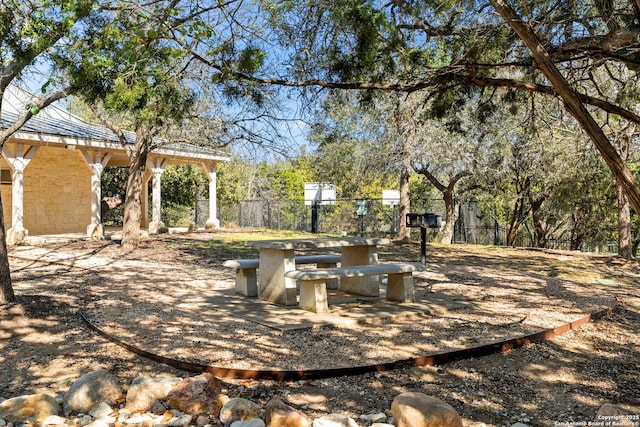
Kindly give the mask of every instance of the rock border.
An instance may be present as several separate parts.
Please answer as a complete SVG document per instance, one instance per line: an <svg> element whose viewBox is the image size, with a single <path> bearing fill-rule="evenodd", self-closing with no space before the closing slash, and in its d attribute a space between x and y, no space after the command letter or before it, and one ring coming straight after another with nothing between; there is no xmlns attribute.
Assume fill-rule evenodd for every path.
<svg viewBox="0 0 640 427"><path fill-rule="evenodd" d="M64 394L56 397L46 394L27 395L0 401L0 427L211 427L223 425L227 427L355 427L362 425L373 427L464 427L462 419L454 408L441 399L418 392L406 392L398 394L393 400L390 409L384 412L365 414L358 417L359 423L345 414L333 413L313 419L300 410L284 402L281 397L276 395L264 406L243 398L231 397L223 393L222 382L212 374L204 373L194 377L181 378L169 377L136 377L126 390L121 387L116 377L106 370L91 371L77 379ZM614 425L622 427L636 427L639 415L619 406L607 403L601 407L589 425L597 426ZM531 427L527 424L517 422L510 427Z"/></svg>

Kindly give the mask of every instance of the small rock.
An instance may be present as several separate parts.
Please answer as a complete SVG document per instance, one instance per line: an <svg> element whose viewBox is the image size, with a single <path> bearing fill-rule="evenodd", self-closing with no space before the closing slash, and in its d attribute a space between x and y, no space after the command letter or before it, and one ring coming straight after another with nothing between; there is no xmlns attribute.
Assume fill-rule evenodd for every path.
<svg viewBox="0 0 640 427"><path fill-rule="evenodd" d="M152 405L150 409L150 412L157 415L164 414L165 411L166 413L167 407L161 402L156 400Z"/></svg>
<svg viewBox="0 0 640 427"><path fill-rule="evenodd" d="M80 418L79 421L80 426L84 427L92 423L93 421L92 417L89 415L85 415Z"/></svg>
<svg viewBox="0 0 640 427"><path fill-rule="evenodd" d="M259 417L261 409L258 405L244 398L232 398L224 404L220 411L219 415L220 421L224 424L231 423L238 420L244 421Z"/></svg>
<svg viewBox="0 0 640 427"><path fill-rule="evenodd" d="M360 415L359 420L375 423L383 423L387 421L387 417L386 414L382 413L378 413L374 414Z"/></svg>
<svg viewBox="0 0 640 427"><path fill-rule="evenodd" d="M266 427L266 426L263 420L258 418L254 418L249 420L243 421L236 421L231 424L230 427Z"/></svg>
<svg viewBox="0 0 640 427"><path fill-rule="evenodd" d="M196 420L196 425L200 427L204 426L210 423L210 419L208 417L204 416L200 415L202 416L198 416Z"/></svg>
<svg viewBox="0 0 640 427"><path fill-rule="evenodd" d="M125 408L119 409L117 421L122 423L123 422L129 418L130 418L133 411L130 410Z"/></svg>
<svg viewBox="0 0 640 427"><path fill-rule="evenodd" d="M103 418L95 420L91 423L86 426L88 427L110 427L112 421L110 421L107 416L106 418Z"/></svg>
<svg viewBox="0 0 640 427"><path fill-rule="evenodd" d="M177 417L170 420L169 419L168 425L174 427L188 427L192 420L192 416L187 414L183 414L183 415Z"/></svg>
<svg viewBox="0 0 640 427"><path fill-rule="evenodd" d="M2 427L6 426L6 421L4 419L0 418L0 427ZM4 401L3 399L0 399L0 403Z"/></svg>
<svg viewBox="0 0 640 427"><path fill-rule="evenodd" d="M126 424L142 424L153 425L154 419L151 415L143 413L133 415L124 422Z"/></svg>
<svg viewBox="0 0 640 427"><path fill-rule="evenodd" d="M105 402L101 402L101 403L89 411L89 415L93 417L94 418L99 418L107 416L114 412L111 406Z"/></svg>
<svg viewBox="0 0 640 427"><path fill-rule="evenodd" d="M486 393L484 391L480 391L476 394L480 397L486 397Z"/></svg>
<svg viewBox="0 0 640 427"><path fill-rule="evenodd" d="M511 424L511 426L509 427L531 427L527 424L525 424L521 422L516 422L518 423Z"/></svg>
<svg viewBox="0 0 640 427"><path fill-rule="evenodd" d="M351 418L345 415L339 414L331 414L315 419L313 422L313 427L358 427L356 422Z"/></svg>
<svg viewBox="0 0 640 427"><path fill-rule="evenodd" d="M396 427L393 424L381 423L374 423L369 427Z"/></svg>
<svg viewBox="0 0 640 427"><path fill-rule="evenodd" d="M67 422L68 421L64 418L57 415L50 415L52 416L48 416L42 423L42 426L61 426L66 424Z"/></svg>

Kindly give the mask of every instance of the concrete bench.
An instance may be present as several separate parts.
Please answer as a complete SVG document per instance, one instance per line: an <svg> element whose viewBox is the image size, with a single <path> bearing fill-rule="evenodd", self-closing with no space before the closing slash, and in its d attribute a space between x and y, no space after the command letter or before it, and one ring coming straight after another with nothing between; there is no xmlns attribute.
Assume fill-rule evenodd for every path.
<svg viewBox="0 0 640 427"><path fill-rule="evenodd" d="M241 260L227 260L222 265L226 267L236 269L235 286L236 293L242 295L255 298L258 294L257 285L257 276L256 271L259 267L259 259L243 259ZM317 268L328 268L335 267L341 259L341 255L325 254L321 255L295 256L295 264L317 264ZM326 282L329 289L338 289L338 278Z"/></svg>
<svg viewBox="0 0 640 427"><path fill-rule="evenodd" d="M328 311L327 294L327 280L345 277L357 277L377 275L388 275L386 299L402 302L415 302L413 279L413 271L424 271L424 265L417 263L388 263L382 264L344 267L340 268L326 268L311 270L293 270L286 272L285 276L300 281L300 291L299 308L318 313Z"/></svg>

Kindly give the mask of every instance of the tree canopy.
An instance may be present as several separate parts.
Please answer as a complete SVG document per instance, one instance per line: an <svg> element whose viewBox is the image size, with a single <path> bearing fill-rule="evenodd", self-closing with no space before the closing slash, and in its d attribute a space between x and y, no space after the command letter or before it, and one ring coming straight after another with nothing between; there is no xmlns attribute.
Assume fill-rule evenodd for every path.
<svg viewBox="0 0 640 427"><path fill-rule="evenodd" d="M330 2L270 2L273 22L278 24L278 35L287 48L294 52L295 65L289 68L290 73L273 77L273 70L263 70L263 75L249 75L237 69L236 76L247 80L293 87L319 86L324 88L415 92L428 91L434 113L443 114L456 109L464 93L467 97L492 95L495 88L516 89L558 97L589 136L618 181L625 189L635 209L640 211L640 187L588 109L592 107L640 124L640 118L635 112L635 91L639 21L637 1L617 2L611 0L580 2L525 1L513 6L503 0L492 0L488 3L464 1L394 1L390 2L339 0ZM596 70L603 70L619 82L620 89L615 96L608 96L592 76Z"/></svg>

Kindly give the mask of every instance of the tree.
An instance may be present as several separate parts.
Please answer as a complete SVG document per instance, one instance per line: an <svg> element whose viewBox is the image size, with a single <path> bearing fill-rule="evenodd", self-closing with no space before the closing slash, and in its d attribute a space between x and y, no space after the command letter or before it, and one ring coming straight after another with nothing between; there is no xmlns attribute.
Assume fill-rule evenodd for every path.
<svg viewBox="0 0 640 427"><path fill-rule="evenodd" d="M341 198L379 199L383 190L388 189L400 188L400 217L403 218L410 208L409 193L409 181L412 170L409 155L409 135L402 133L405 129L406 110L399 108L401 96L390 95L370 97L368 93L360 97L348 93L332 92L325 97L322 107L316 112L317 120L311 140L317 144L316 163L316 175L320 181L335 182ZM410 240L409 231L402 220L399 230L399 240ZM381 126L383 122L390 126Z"/></svg>
<svg viewBox="0 0 640 427"><path fill-rule="evenodd" d="M474 144L474 138L454 132L449 132L444 129L440 129L432 123L429 130L422 128L421 133L421 147L415 147L416 152L413 159L413 167L416 172L424 176L438 191L442 196L445 207L445 227L443 231L442 243L451 244L453 239L454 226L458 218L459 206L455 197L457 188L462 179L472 176L474 172L472 157L462 154L468 149L467 144Z"/></svg>
<svg viewBox="0 0 640 427"><path fill-rule="evenodd" d="M640 186L626 164L595 120L587 110L581 98L560 72L543 44L531 27L523 22L515 11L504 0L490 0L491 3L505 20L509 24L531 51L541 70L555 88L562 99L568 112L575 118L592 140L603 158L615 176L618 183L624 190L637 212L640 212ZM636 10L637 14L635 19L640 19L640 10ZM609 6L613 6L612 2L605 2ZM620 29L616 24L613 31ZM605 11L601 9L601 13Z"/></svg>
<svg viewBox="0 0 640 427"><path fill-rule="evenodd" d="M640 9L636 1L616 2L607 0L577 4L570 2L521 2L520 13L503 0L491 0L492 9L483 3L464 1L438 2L422 2L401 0L382 3L367 1L341 0L327 3L307 2L296 3L288 2L270 3L274 22L280 22L280 36L295 53L296 66L287 78L257 75L234 70L233 76L248 81L292 87L318 86L335 89L415 92L432 88L432 92L446 93L457 87L467 87L479 89L495 87L512 88L558 97L589 136L617 180L623 187L636 211L640 208L640 188L627 167L587 109L586 105L619 115L629 121L640 124L640 117L631 110L598 92L598 87L589 78L589 71L612 64L622 64L633 70L638 64L637 56ZM294 30L306 23L305 39L301 41ZM527 22L520 20L520 14L527 14ZM494 10L501 14L502 20L495 18Z"/></svg>
<svg viewBox="0 0 640 427"><path fill-rule="evenodd" d="M408 125L412 120L410 111L415 105L407 102L402 94L379 94L365 93L361 96L335 91L327 95L317 113L317 122L314 129L313 141L318 143L317 164L317 176L331 176L330 182L338 182L340 193L345 197L363 197L366 182L380 181L381 186L371 190L380 192L381 189L400 188L399 216L403 219L410 210L410 179L413 171L410 157L415 129ZM401 220L397 238L402 241L410 241L410 230ZM381 194L374 194L372 198L379 198Z"/></svg>
<svg viewBox="0 0 640 427"><path fill-rule="evenodd" d="M3 2L0 11L0 113L3 99L8 86L22 77L26 78L32 70L50 64L66 51L68 39L85 38L85 33L73 31L76 23L89 18L95 6L93 1L43 0L36 2L25 2L11 1ZM32 101L22 116L5 129L0 129L0 150L14 133L18 131L31 117L47 106L74 91L77 87L52 87L56 85L43 84L42 89L42 96ZM4 215L0 200L0 304L4 304L15 300L11 279L7 253Z"/></svg>
<svg viewBox="0 0 640 427"><path fill-rule="evenodd" d="M195 11L174 1L171 5L156 1L153 5L147 5L143 12L136 9L121 9L115 12L117 18L99 30L101 37L95 37L94 42L80 47L69 65L71 79L75 82L85 82L81 95L105 125L117 135L129 158L129 174L125 193L122 245L125 250L133 250L137 248L141 239L142 202L141 197L148 155L156 147L169 141L157 138L171 126L178 125L193 110L195 95L186 78L186 66L183 51L174 45L168 44L160 36L160 31L177 31L186 23L191 26L193 17L205 12L199 9ZM115 113L119 119L126 118L135 131L135 140L124 131L124 125L109 117L108 112Z"/></svg>

